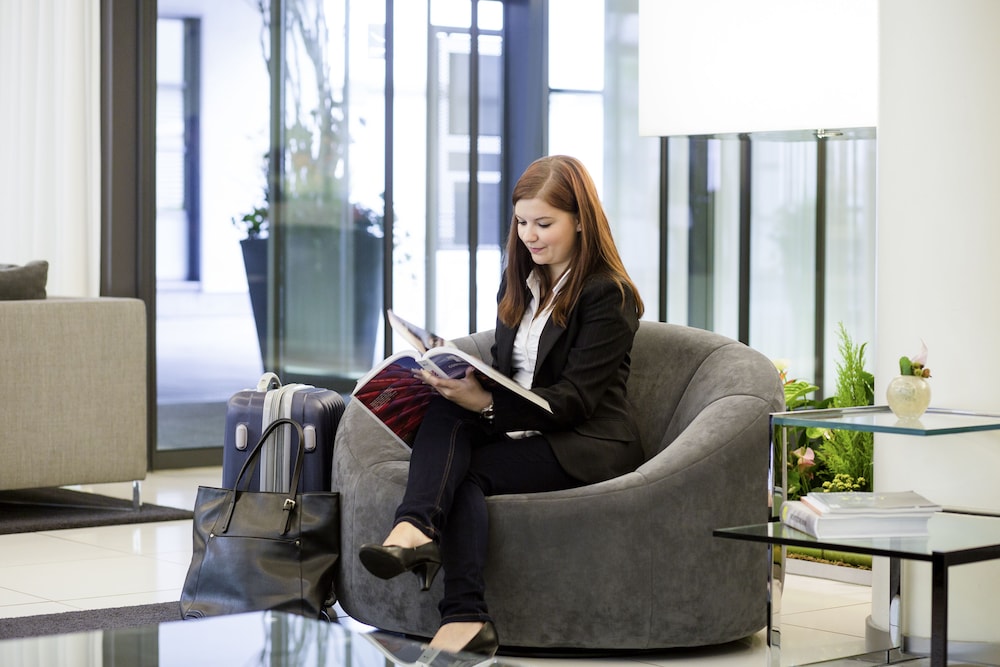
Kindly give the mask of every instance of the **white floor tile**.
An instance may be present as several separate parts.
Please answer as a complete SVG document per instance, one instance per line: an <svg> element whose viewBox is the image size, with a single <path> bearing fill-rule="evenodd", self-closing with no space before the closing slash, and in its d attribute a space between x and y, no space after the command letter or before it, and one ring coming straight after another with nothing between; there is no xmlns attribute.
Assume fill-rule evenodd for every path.
<svg viewBox="0 0 1000 667"><path fill-rule="evenodd" d="M112 557L119 554L96 545L67 541L59 537L59 530L48 533L28 533L9 535L0 535L0 573L4 568L22 565L42 565L48 563L56 563Z"/></svg>
<svg viewBox="0 0 1000 667"><path fill-rule="evenodd" d="M0 568L0 587L36 596L45 600L69 602L112 595L122 595L137 592L149 592L181 588L187 570L185 566L143 557L116 556L108 558L64 562L54 566L50 563L34 565L20 565Z"/></svg>
<svg viewBox="0 0 1000 667"><path fill-rule="evenodd" d="M159 471L149 474L145 480L141 481L141 498L143 502L183 509L193 509L199 485L218 487L221 483L222 475L222 467L203 467L190 469ZM78 490L97 493L119 498L132 499L132 483L111 483L76 486L70 487Z"/></svg>
<svg viewBox="0 0 1000 667"><path fill-rule="evenodd" d="M95 546L110 551L125 554L144 555L151 556L163 553L173 553L187 551L189 555L192 547L192 532L190 519L181 521L160 522L55 531L46 534L73 544Z"/></svg>
<svg viewBox="0 0 1000 667"><path fill-rule="evenodd" d="M21 592L4 588L0 588L0 617L4 617L4 607L20 605L34 604L48 602L41 598Z"/></svg>

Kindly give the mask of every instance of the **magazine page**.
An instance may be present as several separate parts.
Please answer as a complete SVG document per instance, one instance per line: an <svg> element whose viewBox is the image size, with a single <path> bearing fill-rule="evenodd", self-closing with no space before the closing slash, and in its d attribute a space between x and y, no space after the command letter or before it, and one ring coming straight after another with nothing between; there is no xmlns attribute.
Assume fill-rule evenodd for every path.
<svg viewBox="0 0 1000 667"><path fill-rule="evenodd" d="M476 369L477 379L490 391L506 390L551 413L551 408L546 400L498 372L481 359L466 353L439 337L433 336L428 341L439 341L444 344L432 348L423 354L410 350L390 356L358 380L352 396L389 430L407 445L411 445L430 402L436 394L435 390L423 381L420 371L429 371L441 377L459 378L464 376L470 366ZM415 338L419 335L405 327ZM418 333L423 330L413 327Z"/></svg>
<svg viewBox="0 0 1000 667"><path fill-rule="evenodd" d="M547 401L533 392L522 387L513 380L505 376L485 362L454 347L441 347L429 351L424 357L435 367L428 370L437 370L437 374L443 377L464 377L467 368L471 366L476 369L478 378L485 388L490 389L502 388L514 393L551 413L551 409Z"/></svg>
<svg viewBox="0 0 1000 667"><path fill-rule="evenodd" d="M406 444L411 445L429 404L436 392L417 375L424 368L412 353L405 352L392 356L359 381L352 395L392 432Z"/></svg>
<svg viewBox="0 0 1000 667"><path fill-rule="evenodd" d="M392 329L402 337L417 351L424 353L431 349L449 344L447 340L441 337L399 317L393 310L389 309L386 312L386 317Z"/></svg>

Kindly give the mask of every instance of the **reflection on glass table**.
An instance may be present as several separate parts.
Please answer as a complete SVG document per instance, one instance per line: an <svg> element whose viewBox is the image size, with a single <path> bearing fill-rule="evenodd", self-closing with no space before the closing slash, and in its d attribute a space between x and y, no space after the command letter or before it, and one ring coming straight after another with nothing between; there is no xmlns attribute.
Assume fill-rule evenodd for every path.
<svg viewBox="0 0 1000 667"><path fill-rule="evenodd" d="M72 665L78 667L189 667L196 665L250 665L266 667L377 667L423 665L427 667L470 667L484 665L504 665L500 661L470 654L449 654L430 649L424 644L391 634L355 632L343 625L279 612L257 612L137 627L0 641L0 665Z"/></svg>

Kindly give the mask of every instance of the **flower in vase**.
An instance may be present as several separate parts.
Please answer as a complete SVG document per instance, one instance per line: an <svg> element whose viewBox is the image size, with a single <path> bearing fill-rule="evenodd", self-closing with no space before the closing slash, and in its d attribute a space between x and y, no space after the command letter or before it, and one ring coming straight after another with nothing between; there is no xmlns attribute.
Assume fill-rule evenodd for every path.
<svg viewBox="0 0 1000 667"><path fill-rule="evenodd" d="M902 356L899 361L901 375L911 375L926 378L932 377L930 371L926 366L928 351L926 344L921 340L921 349L917 354L911 357Z"/></svg>

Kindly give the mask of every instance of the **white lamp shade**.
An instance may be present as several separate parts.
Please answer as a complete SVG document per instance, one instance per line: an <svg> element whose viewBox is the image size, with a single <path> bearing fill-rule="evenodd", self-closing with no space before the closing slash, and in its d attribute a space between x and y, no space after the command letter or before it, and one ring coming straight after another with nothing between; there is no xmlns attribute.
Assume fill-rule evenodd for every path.
<svg viewBox="0 0 1000 667"><path fill-rule="evenodd" d="M876 126L878 83L878 0L639 0L639 132L645 136L695 135L869 127Z"/></svg>

